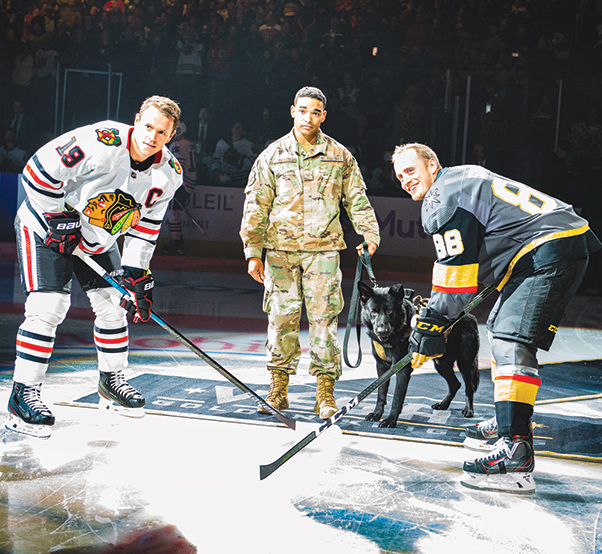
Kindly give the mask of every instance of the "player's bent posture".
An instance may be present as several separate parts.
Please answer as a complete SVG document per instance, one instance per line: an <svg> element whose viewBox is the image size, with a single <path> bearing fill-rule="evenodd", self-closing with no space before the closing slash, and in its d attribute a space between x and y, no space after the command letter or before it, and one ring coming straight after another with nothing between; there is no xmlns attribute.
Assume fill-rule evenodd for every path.
<svg viewBox="0 0 602 554"><path fill-rule="evenodd" d="M18 330L12 392L8 403L9 419L6 428L39 437L48 437L55 419L49 408L41 400L40 393L52 352L57 326L63 322L69 308L72 276L73 272L89 298L95 317L93 334L98 356L99 371L99 394L103 403L133 415L144 415L145 398L125 381L124 371L128 364L128 311L136 320L149 321L152 301L153 281L149 266L166 209L177 188L182 184L182 169L165 145L173 135L180 116L179 106L168 98L153 96L143 102L132 126L112 121L104 121L68 132L44 145L29 160L23 172L23 184L27 195L17 214L15 226L22 283L26 294L25 319ZM114 295L109 284L72 253L78 245L84 254L91 256L129 291L134 301ZM122 254L117 245L118 237L124 237Z"/></svg>
<svg viewBox="0 0 602 554"><path fill-rule="evenodd" d="M549 350L566 307L577 290L587 266L589 255L602 247L586 221L577 215L569 205L532 188L473 165L442 168L435 152L423 144L406 144L397 147L393 155L394 169L403 189L416 201L422 201L422 219L425 230L434 240L437 256L433 271L431 296L427 306L417 317L410 340L413 356L412 367L419 367L427 360L442 355L446 349L442 330L474 298L479 283L496 286L500 294L487 322L492 348L492 377L494 381L495 418L467 430L467 436L484 442L493 438L497 439L490 453L474 460L465 462L462 483L471 488L517 492L532 492L536 489L532 477L534 458L531 418L538 388L541 384L536 354L538 349Z"/></svg>

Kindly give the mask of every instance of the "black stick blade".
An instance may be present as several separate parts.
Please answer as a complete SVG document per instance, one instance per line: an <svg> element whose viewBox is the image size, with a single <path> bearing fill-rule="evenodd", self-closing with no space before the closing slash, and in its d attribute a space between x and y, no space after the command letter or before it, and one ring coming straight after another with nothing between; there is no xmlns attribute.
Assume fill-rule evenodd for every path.
<svg viewBox="0 0 602 554"><path fill-rule="evenodd" d="M289 459L311 442L317 437L316 431L312 431L303 439L297 443L279 458L270 464L260 465L260 480L265 479L273 473Z"/></svg>

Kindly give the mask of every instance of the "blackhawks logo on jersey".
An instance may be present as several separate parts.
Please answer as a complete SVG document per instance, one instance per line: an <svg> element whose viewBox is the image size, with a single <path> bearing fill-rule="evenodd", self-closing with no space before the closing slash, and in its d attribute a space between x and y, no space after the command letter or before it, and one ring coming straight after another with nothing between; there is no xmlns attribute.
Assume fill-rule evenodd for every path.
<svg viewBox="0 0 602 554"><path fill-rule="evenodd" d="M102 193L89 200L83 214L88 217L90 224L104 229L112 235L125 232L129 228L136 225L140 220L140 212L141 204L138 204L132 196L118 189L114 192Z"/></svg>
<svg viewBox="0 0 602 554"><path fill-rule="evenodd" d="M176 172L178 175L182 173L182 169L180 164L172 154L170 157L169 164Z"/></svg>
<svg viewBox="0 0 602 554"><path fill-rule="evenodd" d="M118 129L108 128L95 129L97 136L97 140L102 143L108 146L120 146L122 143L121 137L119 137L119 133Z"/></svg>

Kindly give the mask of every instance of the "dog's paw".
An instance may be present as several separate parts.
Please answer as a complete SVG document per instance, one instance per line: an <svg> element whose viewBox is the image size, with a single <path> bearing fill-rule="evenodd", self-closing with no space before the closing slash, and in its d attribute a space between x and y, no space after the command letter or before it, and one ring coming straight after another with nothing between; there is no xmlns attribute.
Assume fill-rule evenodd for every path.
<svg viewBox="0 0 602 554"><path fill-rule="evenodd" d="M380 420L382 416L382 412L373 412L365 416L365 420L368 421L380 421Z"/></svg>
<svg viewBox="0 0 602 554"><path fill-rule="evenodd" d="M390 416L380 422L379 427L382 428L396 428L397 424L397 419Z"/></svg>
<svg viewBox="0 0 602 554"><path fill-rule="evenodd" d="M474 410L469 408L467 408L465 407L462 411L462 413L463 417L468 418L472 418L474 415Z"/></svg>
<svg viewBox="0 0 602 554"><path fill-rule="evenodd" d="M440 402L432 405L432 409L437 410L447 410L449 407L449 403L441 402Z"/></svg>

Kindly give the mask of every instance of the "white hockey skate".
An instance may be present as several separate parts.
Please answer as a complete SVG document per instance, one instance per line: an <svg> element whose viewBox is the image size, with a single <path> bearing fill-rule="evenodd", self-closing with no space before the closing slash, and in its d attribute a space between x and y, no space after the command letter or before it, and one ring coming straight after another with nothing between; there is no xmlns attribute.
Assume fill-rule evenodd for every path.
<svg viewBox="0 0 602 554"><path fill-rule="evenodd" d="M135 418L140 418L144 417L145 413L144 409L145 401L144 397L133 387L126 380L122 370L114 372L100 372L99 385L98 391L100 399L98 404L100 409L111 411L123 416Z"/></svg>
<svg viewBox="0 0 602 554"><path fill-rule="evenodd" d="M495 416L491 418L466 428L465 432L466 436L463 442L463 446L471 450L480 451L491 451L498 438L498 428L496 418Z"/></svg>
<svg viewBox="0 0 602 554"><path fill-rule="evenodd" d="M5 425L6 429L25 435L41 439L48 439L52 433L52 427L55 422L55 418L48 407L40 399L41 384L30 385L14 382L13 387L8 403L8 408L9 418Z"/></svg>
<svg viewBox="0 0 602 554"><path fill-rule="evenodd" d="M517 436L512 438L506 437L500 438L496 443L493 450L487 455L472 461L464 461L464 473L461 479L461 484L468 488L488 491L507 492L517 494L527 494L535 492L535 483L533 479L534 459L533 447L529 437L521 437Z"/></svg>

